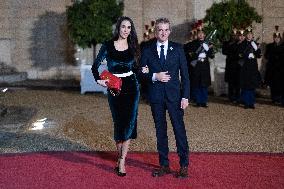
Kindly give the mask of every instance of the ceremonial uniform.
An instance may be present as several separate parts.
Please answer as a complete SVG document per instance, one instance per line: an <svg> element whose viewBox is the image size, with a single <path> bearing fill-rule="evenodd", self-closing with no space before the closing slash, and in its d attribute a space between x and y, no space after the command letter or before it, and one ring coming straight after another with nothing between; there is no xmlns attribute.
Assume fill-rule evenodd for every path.
<svg viewBox="0 0 284 189"><path fill-rule="evenodd" d="M274 42L267 45L266 47L265 58L267 59L265 77L265 83L270 87L271 97L273 103L281 103L284 107L284 54L284 45L283 41L281 44L281 38L280 33L275 32L273 35Z"/></svg>
<svg viewBox="0 0 284 189"><path fill-rule="evenodd" d="M238 47L239 63L241 67L240 70L240 79L241 95L241 99L245 106L245 108L250 108L254 109L255 99L255 90L259 85L261 80L260 75L258 68L257 59L261 57L261 51L257 46L257 44L253 41L246 40L241 43L240 43Z"/></svg>
<svg viewBox="0 0 284 189"><path fill-rule="evenodd" d="M208 95L208 88L211 84L210 68L210 64L208 58L212 58L214 57L213 50L212 48L205 48L209 46L207 45L206 44L204 49L204 41L202 40L197 39L185 45L184 49L187 57L187 61L189 69L189 73L190 77L192 93L194 101L195 101L197 106L202 106L207 107Z"/></svg>
<svg viewBox="0 0 284 189"><path fill-rule="evenodd" d="M231 40L224 42L222 48L222 53L227 56L226 57L225 76L225 82L229 83L228 84L228 97L231 102L239 102L240 94L240 65L238 62L238 55L237 51L238 45L236 40L232 39Z"/></svg>

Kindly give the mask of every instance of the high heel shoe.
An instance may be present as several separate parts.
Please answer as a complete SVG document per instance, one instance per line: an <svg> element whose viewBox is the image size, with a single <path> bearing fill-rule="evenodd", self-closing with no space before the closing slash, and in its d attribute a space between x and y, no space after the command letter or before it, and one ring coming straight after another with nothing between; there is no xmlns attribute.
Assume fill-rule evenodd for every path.
<svg viewBox="0 0 284 189"><path fill-rule="evenodd" d="M117 174L118 176L122 177L126 176L126 173L125 173L118 171Z"/></svg>
<svg viewBox="0 0 284 189"><path fill-rule="evenodd" d="M114 172L117 173L119 172L119 165L121 157L121 156L118 155L117 158L116 167L115 165Z"/></svg>
<svg viewBox="0 0 284 189"><path fill-rule="evenodd" d="M119 172L119 167L117 165L114 169L114 172L117 173Z"/></svg>
<svg viewBox="0 0 284 189"><path fill-rule="evenodd" d="M118 176L122 177L126 176L126 172L121 172L120 167L121 162L122 158L120 158L118 162L119 163L117 167L115 167L116 172Z"/></svg>

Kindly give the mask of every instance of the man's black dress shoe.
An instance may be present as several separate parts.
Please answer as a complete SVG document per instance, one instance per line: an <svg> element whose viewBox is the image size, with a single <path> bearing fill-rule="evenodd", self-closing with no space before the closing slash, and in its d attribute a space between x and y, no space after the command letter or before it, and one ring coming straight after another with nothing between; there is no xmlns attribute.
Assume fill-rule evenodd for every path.
<svg viewBox="0 0 284 189"><path fill-rule="evenodd" d="M176 176L178 178L188 178L188 167L181 167L179 171Z"/></svg>
<svg viewBox="0 0 284 189"><path fill-rule="evenodd" d="M206 103L202 103L201 106L201 107L208 108L208 105Z"/></svg>
<svg viewBox="0 0 284 189"><path fill-rule="evenodd" d="M255 109L255 106L253 105L249 105L250 110L251 109Z"/></svg>
<svg viewBox="0 0 284 189"><path fill-rule="evenodd" d="M153 171L152 174L153 177L158 177L163 176L167 174L170 174L171 172L170 168L167 166L162 166L158 169Z"/></svg>
<svg viewBox="0 0 284 189"><path fill-rule="evenodd" d="M192 106L196 107L201 107L201 104L199 103L197 103Z"/></svg>

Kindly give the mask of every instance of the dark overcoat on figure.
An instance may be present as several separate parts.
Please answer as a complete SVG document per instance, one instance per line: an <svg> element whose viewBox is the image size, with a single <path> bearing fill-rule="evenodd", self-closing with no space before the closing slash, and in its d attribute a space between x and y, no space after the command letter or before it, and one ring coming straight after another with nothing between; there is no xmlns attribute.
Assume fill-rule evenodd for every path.
<svg viewBox="0 0 284 189"><path fill-rule="evenodd" d="M244 41L238 45L239 64L241 65L240 74L240 87L243 89L249 90L257 88L260 84L261 80L260 73L258 69L257 58L261 58L261 51L260 49L254 50L252 46L250 41ZM249 58L249 57L250 52L251 53L253 54L255 58Z"/></svg>
<svg viewBox="0 0 284 189"><path fill-rule="evenodd" d="M224 77L225 81L226 82L236 87L239 87L240 83L240 64L238 63L237 42L238 41L232 40L223 43L222 50L222 54L226 55L225 75Z"/></svg>
<svg viewBox="0 0 284 189"><path fill-rule="evenodd" d="M267 59L265 77L265 81L269 86L273 85L274 88L275 86L275 90L280 91L284 86L284 43L278 45L275 43L271 43L266 46L265 58Z"/></svg>
<svg viewBox="0 0 284 189"><path fill-rule="evenodd" d="M211 48L206 52L207 51L203 51L206 53L206 57L203 62L201 61L197 61L196 65L194 67L191 63L193 59L194 60L198 59L199 52L197 52L198 48L202 45L203 41L198 40L194 40L184 46L185 53L187 57L187 59L189 70L190 75L191 87L207 87L211 85L210 66L209 59L207 58L214 58L213 49Z"/></svg>

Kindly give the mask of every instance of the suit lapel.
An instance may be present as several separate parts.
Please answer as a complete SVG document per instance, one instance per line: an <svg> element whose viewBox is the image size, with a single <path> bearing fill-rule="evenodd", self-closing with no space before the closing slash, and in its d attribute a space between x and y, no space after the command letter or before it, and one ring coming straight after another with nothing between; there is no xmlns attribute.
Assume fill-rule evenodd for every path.
<svg viewBox="0 0 284 189"><path fill-rule="evenodd" d="M158 54L157 47L157 43L155 42L154 41L151 45L151 52L153 52L154 60L153 62L157 63L159 67L160 65L161 67L160 60Z"/></svg>
<svg viewBox="0 0 284 189"><path fill-rule="evenodd" d="M165 64L168 64L173 52L173 49L172 44L169 40L168 45L166 60Z"/></svg>
<svg viewBox="0 0 284 189"><path fill-rule="evenodd" d="M152 49L152 53L153 51L154 57L155 59L159 59L158 52L157 51L157 47L156 43L152 43L151 47Z"/></svg>

